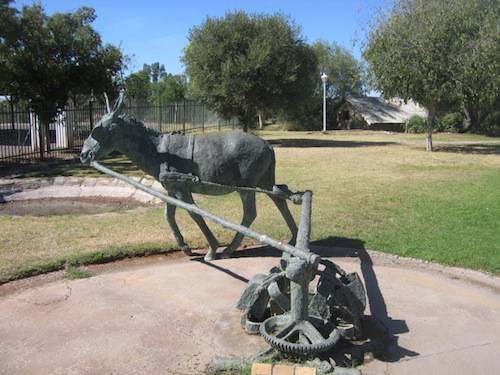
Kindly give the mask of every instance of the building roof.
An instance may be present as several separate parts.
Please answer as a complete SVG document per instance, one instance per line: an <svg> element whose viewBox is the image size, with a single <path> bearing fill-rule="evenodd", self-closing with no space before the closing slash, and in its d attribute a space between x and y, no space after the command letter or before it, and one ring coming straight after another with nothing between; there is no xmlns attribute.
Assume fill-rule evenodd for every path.
<svg viewBox="0 0 500 375"><path fill-rule="evenodd" d="M427 110L416 103L410 100L406 103L400 99L390 100L390 101L380 97L347 97L346 101L350 103L369 125L376 123L405 123L408 119L414 115L417 115L426 118L428 113Z"/></svg>

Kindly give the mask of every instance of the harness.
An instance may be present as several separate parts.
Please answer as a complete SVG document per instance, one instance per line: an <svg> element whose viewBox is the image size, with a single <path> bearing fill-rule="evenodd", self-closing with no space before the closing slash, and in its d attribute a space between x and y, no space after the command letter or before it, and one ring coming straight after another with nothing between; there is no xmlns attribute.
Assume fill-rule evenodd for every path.
<svg viewBox="0 0 500 375"><path fill-rule="evenodd" d="M287 185L275 185L272 190L268 190L264 189L241 186L226 185L202 180L197 176L195 175L177 172L167 172L166 170L159 173L164 173L169 175L168 179L175 180L188 184L197 185L203 185L217 188L227 192L244 191L258 193L263 193L275 196L282 199L288 199L296 204L300 204L302 200L302 192L293 192L288 189ZM194 161L194 152L196 135L192 134L192 135L183 136L187 138L187 146L185 149L184 158L189 160ZM167 145L167 152L170 147L170 137L168 137Z"/></svg>

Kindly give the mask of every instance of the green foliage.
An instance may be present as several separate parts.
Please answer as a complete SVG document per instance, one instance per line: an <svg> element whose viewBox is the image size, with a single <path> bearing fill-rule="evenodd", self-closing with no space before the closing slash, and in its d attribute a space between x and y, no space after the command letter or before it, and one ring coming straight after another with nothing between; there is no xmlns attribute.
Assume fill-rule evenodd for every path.
<svg viewBox="0 0 500 375"><path fill-rule="evenodd" d="M147 73L152 83L157 83L159 80L164 78L166 74L166 72L164 64L160 64L159 62L155 62L150 65L146 64L143 65L143 71Z"/></svg>
<svg viewBox="0 0 500 375"><path fill-rule="evenodd" d="M364 76L364 65L356 59L348 50L335 43L330 43L320 40L313 44L312 46L318 59L318 65L317 78L318 86L323 85L319 79L322 72L325 72L328 76L328 85L327 94L331 99L339 96L344 97L348 95L358 96L363 95L365 91ZM322 89L318 90L322 94Z"/></svg>
<svg viewBox="0 0 500 375"><path fill-rule="evenodd" d="M489 113L481 124L481 132L488 135L493 136L500 136L500 111L496 110L494 110Z"/></svg>
<svg viewBox="0 0 500 375"><path fill-rule="evenodd" d="M439 118L436 125L436 131L443 132L460 132L463 128L463 114L456 112L452 112L444 115Z"/></svg>
<svg viewBox="0 0 500 375"><path fill-rule="evenodd" d="M153 87L157 94L153 94L155 97L155 102L158 103L158 102L163 103L179 101L186 97L186 92L185 77L178 75L166 74L156 85L156 87Z"/></svg>
<svg viewBox="0 0 500 375"><path fill-rule="evenodd" d="M423 118L417 115L413 115L409 120L408 122L407 131L413 133L421 133L425 132L426 128L426 120Z"/></svg>
<svg viewBox="0 0 500 375"><path fill-rule="evenodd" d="M404 99L413 99L427 107L433 113L445 103L455 103L471 112L479 110L499 97L500 83L500 34L498 30L498 21L500 14L500 0L398 0L389 14L383 17L369 35L363 55L369 63L375 87L389 97L400 97Z"/></svg>
<svg viewBox="0 0 500 375"><path fill-rule="evenodd" d="M313 51L302 39L299 28L283 15L249 15L244 12L227 13L223 18L209 18L201 25L192 29L189 34L189 44L185 50L183 58L190 81L190 88L195 97L208 105L210 109L227 118L238 117L245 128L256 123L258 110L278 110L296 105L302 99L311 95L316 79L316 58Z"/></svg>
<svg viewBox="0 0 500 375"><path fill-rule="evenodd" d="M73 265L67 265L65 269L66 275L68 278L73 279L77 279L88 278L92 276L92 274L90 271L80 268L76 267Z"/></svg>
<svg viewBox="0 0 500 375"><path fill-rule="evenodd" d="M126 92L128 97L141 100L142 101L147 101L151 94L151 87L150 78L147 71L142 70L134 73L131 73L127 78L126 76L124 83Z"/></svg>
<svg viewBox="0 0 500 375"><path fill-rule="evenodd" d="M0 6L0 20L8 26L0 28L0 90L2 94L8 95L15 99L26 99L35 110L45 125L55 116L57 109L66 104L70 96L89 95L92 91L113 93L116 89L116 76L124 64L124 58L120 50L112 45L103 45L99 34L93 29L92 24L96 17L94 9L87 7L82 7L72 13L56 13L50 16L46 15L42 6L38 4L23 7L21 11L9 7L9 1L3 1Z"/></svg>
<svg viewBox="0 0 500 375"><path fill-rule="evenodd" d="M322 72L326 72L328 76L327 91L327 97L331 99L350 95L357 96L363 95L365 91L365 87L364 78L365 74L363 64L357 60L348 50L334 43L328 43L324 41L319 41L311 45L314 51L318 61L316 73L314 77L315 85L315 90L314 94L304 98L301 102L282 113L282 120L289 124L289 130L318 130L322 129L323 93L322 82L320 78ZM334 121L334 116L327 116L327 128L332 130L335 126ZM334 109L329 101L328 108L330 114Z"/></svg>
<svg viewBox="0 0 500 375"><path fill-rule="evenodd" d="M141 103L155 103L155 104L179 101L186 97L186 90L185 79L183 76L166 73L164 65L157 62L150 65L144 64L143 69L137 72L130 74L125 80L125 87L128 96L135 99Z"/></svg>

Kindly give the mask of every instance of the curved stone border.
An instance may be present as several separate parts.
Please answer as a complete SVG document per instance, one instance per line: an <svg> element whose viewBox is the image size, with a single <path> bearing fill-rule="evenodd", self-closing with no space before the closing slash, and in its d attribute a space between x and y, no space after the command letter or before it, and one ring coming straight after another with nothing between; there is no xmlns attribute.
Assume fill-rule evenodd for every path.
<svg viewBox="0 0 500 375"><path fill-rule="evenodd" d="M399 268L414 269L436 275L440 274L444 277L474 284L483 287L489 288L495 292L500 293L500 277L485 271L479 271L470 269L451 266L429 261L409 257L405 257L380 251L372 250L365 250L337 247L312 246L313 251L317 249L324 251L335 249L345 260L350 258L355 262L362 261L363 256L362 253L365 252L369 258L369 261L378 266L386 266Z"/></svg>
<svg viewBox="0 0 500 375"><path fill-rule="evenodd" d="M54 178L40 179L4 179L0 180L0 202L4 202L37 199L52 198L73 198L96 197L121 198L133 199L146 204L160 204L160 200L117 179L105 177L69 177L59 176ZM136 180L155 189L162 190L161 184L151 178L145 177L132 177Z"/></svg>

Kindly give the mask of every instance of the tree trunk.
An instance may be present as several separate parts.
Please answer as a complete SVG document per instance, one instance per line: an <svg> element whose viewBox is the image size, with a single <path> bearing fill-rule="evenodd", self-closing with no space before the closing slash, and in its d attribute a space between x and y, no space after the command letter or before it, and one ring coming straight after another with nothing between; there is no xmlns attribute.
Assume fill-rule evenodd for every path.
<svg viewBox="0 0 500 375"><path fill-rule="evenodd" d="M427 121L427 129L426 146L426 150L430 152L434 151L433 150L433 145L432 136L434 124L435 116L435 107L433 104L429 109L429 111Z"/></svg>
<svg viewBox="0 0 500 375"><path fill-rule="evenodd" d="M258 115L259 125L259 129L261 130L263 129L263 125L262 118L261 114Z"/></svg>
<svg viewBox="0 0 500 375"><path fill-rule="evenodd" d="M464 128L464 132L476 132L479 130L480 124L480 119L481 115L480 112L473 109L468 108L465 106L463 107L464 119L463 124Z"/></svg>

